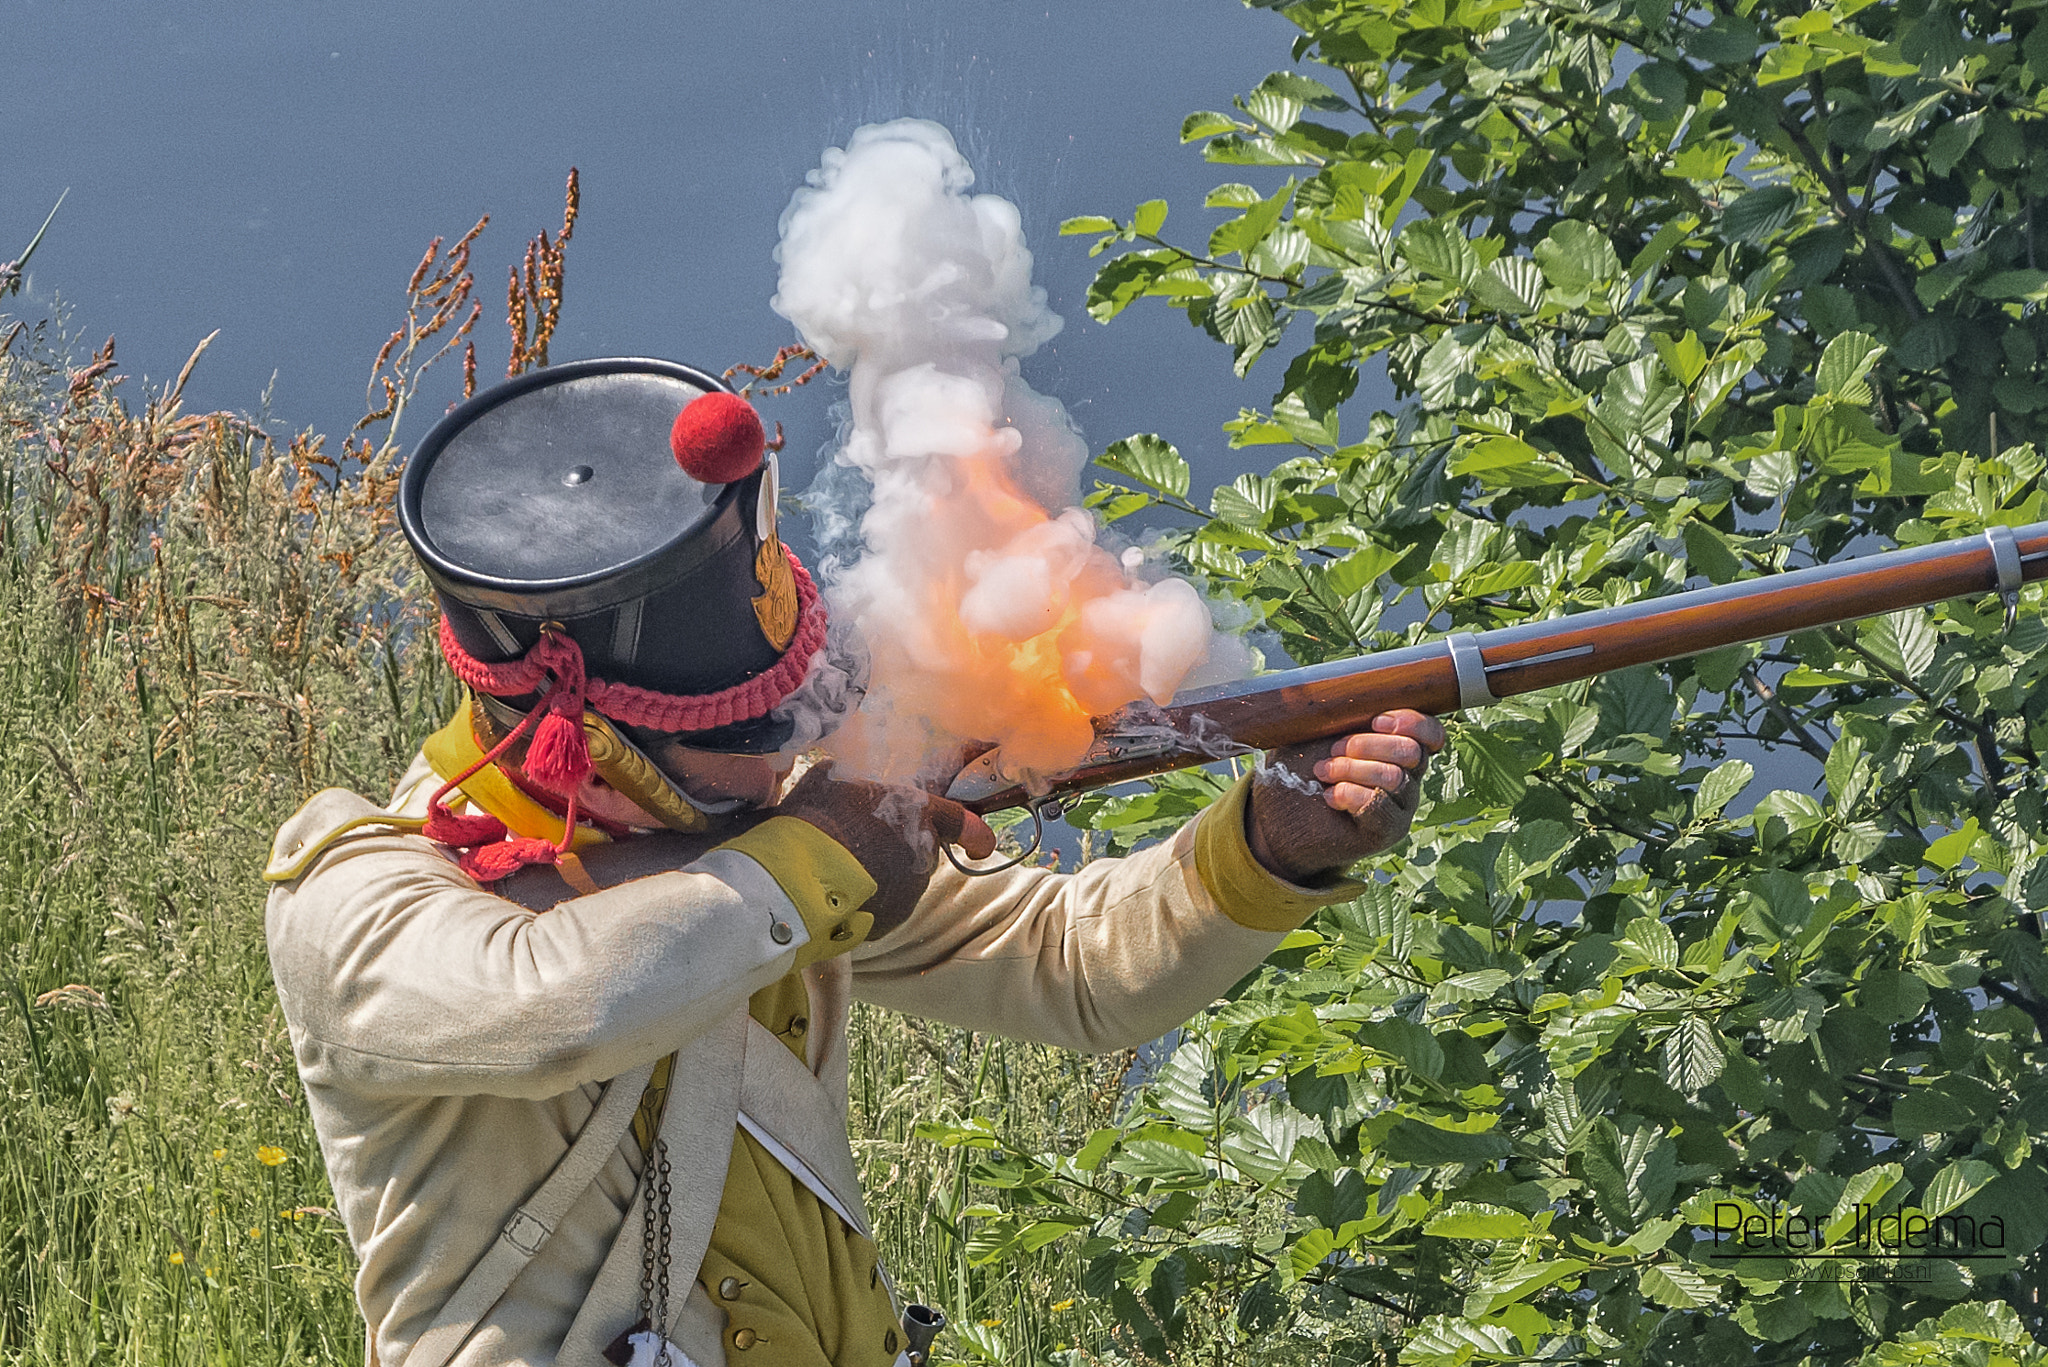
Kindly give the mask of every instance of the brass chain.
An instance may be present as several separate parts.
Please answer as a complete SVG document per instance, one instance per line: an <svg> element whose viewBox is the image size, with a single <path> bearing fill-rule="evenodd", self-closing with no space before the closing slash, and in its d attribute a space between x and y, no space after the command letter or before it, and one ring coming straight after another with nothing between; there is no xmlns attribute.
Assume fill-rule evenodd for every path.
<svg viewBox="0 0 2048 1367"><path fill-rule="evenodd" d="M667 1327L671 1256L669 1247L672 1206L671 1168L664 1139L657 1136L643 1168L643 1249L640 1308L642 1321L654 1332L665 1336Z"/></svg>

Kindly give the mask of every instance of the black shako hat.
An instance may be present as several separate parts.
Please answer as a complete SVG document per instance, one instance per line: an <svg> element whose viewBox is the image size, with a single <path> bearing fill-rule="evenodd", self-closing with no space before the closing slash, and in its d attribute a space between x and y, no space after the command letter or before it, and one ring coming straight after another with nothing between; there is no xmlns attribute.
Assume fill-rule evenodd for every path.
<svg viewBox="0 0 2048 1367"><path fill-rule="evenodd" d="M693 747L736 753L771 753L789 738L793 726L769 713L797 685L823 639L823 608L811 583L776 535L776 463L759 459L758 422L738 397L714 399L692 412L724 419L739 411L755 435L751 459L692 463L730 481L710 483L686 471L682 411L704 395L732 395L720 378L658 358L608 358L560 364L515 377L460 404L427 432L402 473L398 504L401 527L437 593L444 616L442 643L459 675L491 670L511 678L550 626L558 642L534 656L556 657L561 636L579 648L591 707L643 734L678 732ZM487 688L525 710L538 690Z"/></svg>

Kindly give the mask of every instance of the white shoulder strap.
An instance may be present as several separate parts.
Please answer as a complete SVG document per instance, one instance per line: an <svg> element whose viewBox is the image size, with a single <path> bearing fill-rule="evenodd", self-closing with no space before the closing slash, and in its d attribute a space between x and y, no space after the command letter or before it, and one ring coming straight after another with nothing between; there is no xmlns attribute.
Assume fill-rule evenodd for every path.
<svg viewBox="0 0 2048 1367"><path fill-rule="evenodd" d="M400 1367L445 1367L545 1243L572 1205L592 1184L627 1132L654 1066L650 1063L611 1080L571 1146L539 1188L516 1210L429 1327L413 1344Z"/></svg>

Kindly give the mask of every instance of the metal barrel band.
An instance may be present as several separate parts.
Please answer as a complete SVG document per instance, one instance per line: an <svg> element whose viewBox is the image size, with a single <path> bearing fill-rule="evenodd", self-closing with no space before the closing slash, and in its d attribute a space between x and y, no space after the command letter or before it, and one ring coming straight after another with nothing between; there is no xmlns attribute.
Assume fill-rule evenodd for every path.
<svg viewBox="0 0 2048 1367"><path fill-rule="evenodd" d="M2016 624L2020 590L2024 583L2022 563L2016 536L2010 527L2000 525L1987 528L1983 534L1993 558L1997 590L2004 606L2004 629L2009 632Z"/></svg>
<svg viewBox="0 0 2048 1367"><path fill-rule="evenodd" d="M1445 639L1455 671L1462 710L1472 710L1500 702L1488 685L1484 659L1475 636L1469 633L1456 633Z"/></svg>

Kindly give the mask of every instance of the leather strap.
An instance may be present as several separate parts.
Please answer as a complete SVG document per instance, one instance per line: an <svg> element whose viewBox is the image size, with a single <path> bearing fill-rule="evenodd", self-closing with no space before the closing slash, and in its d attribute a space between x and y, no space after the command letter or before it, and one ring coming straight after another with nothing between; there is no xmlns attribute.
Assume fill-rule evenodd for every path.
<svg viewBox="0 0 2048 1367"><path fill-rule="evenodd" d="M404 1359L401 1367L446 1367L528 1264L532 1261L576 1200L591 1186L626 1134L655 1065L650 1063L611 1080L572 1144L539 1188L517 1209Z"/></svg>

